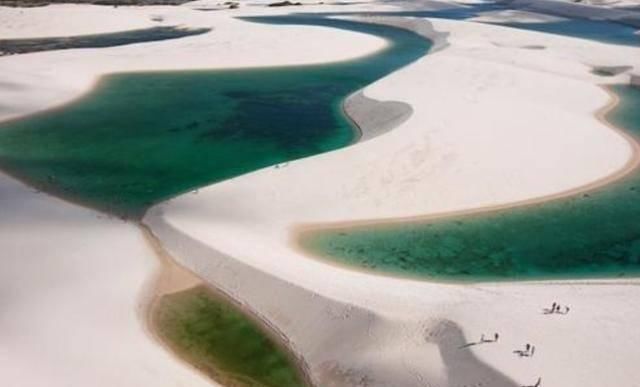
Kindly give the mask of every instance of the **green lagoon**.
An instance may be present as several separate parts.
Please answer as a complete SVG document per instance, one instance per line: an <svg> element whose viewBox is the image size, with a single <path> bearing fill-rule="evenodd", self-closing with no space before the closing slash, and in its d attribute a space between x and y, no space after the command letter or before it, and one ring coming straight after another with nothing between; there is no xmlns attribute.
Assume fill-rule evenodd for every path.
<svg viewBox="0 0 640 387"><path fill-rule="evenodd" d="M162 339L179 355L206 374L225 386L250 387L302 387L308 384L295 365L292 355L263 333L261 328L255 322L248 318L235 306L215 295L203 286L164 296L160 300L153 313L154 326Z"/></svg>
<svg viewBox="0 0 640 387"><path fill-rule="evenodd" d="M306 17L250 18L255 22L317 25L364 32L387 39L392 42L386 49L356 60L319 65L212 71L183 71L112 74L104 77L98 87L82 98L65 106L6 123L0 123L0 168L39 189L97 209L129 218L140 218L149 206L196 188L272 165L336 149L353 143L359 135L343 114L341 104L346 96L424 55L430 47L430 43L412 32L396 28L355 22Z"/></svg>
<svg viewBox="0 0 640 387"><path fill-rule="evenodd" d="M349 266L394 275L458 281L480 281L561 278L579 278L637 276L640 272L640 170L636 169L626 177L613 183L585 193L544 203L472 215L449 217L438 220L400 224L383 224L315 232L301 237L303 246L316 253ZM620 97L621 102L607 117L609 121L636 136L640 136L640 89L628 86L616 86L611 89Z"/></svg>

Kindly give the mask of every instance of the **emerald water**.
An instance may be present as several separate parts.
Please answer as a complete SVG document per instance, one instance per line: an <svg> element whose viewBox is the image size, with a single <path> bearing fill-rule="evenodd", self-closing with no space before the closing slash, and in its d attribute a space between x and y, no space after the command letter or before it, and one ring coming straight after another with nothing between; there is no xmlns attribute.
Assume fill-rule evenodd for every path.
<svg viewBox="0 0 640 387"><path fill-rule="evenodd" d="M164 296L158 304L153 313L153 321L158 333L179 355L223 385L228 386L258 387L301 387L307 385L292 360L292 356L280 347L257 326L252 320L245 316L234 306L228 302L219 298L203 287L197 287L192 289Z"/></svg>
<svg viewBox="0 0 640 387"><path fill-rule="evenodd" d="M424 55L430 47L429 43L414 33L391 27L346 21L306 17L264 17L250 20L268 23L319 25L369 33L390 40L392 44L375 54L355 60L319 65L236 70L155 72L114 74L106 76L92 92L69 105L10 122L0 123L0 168L22 179L37 188L89 206L125 217L139 218L149 206L193 189L271 165L343 147L353 142L357 135L342 112L341 102L349 94Z"/></svg>
<svg viewBox="0 0 640 387"><path fill-rule="evenodd" d="M400 224L378 225L326 230L303 235L302 243L307 249L347 265L397 275L425 277L439 279L477 281L483 280L560 278L613 277L640 274L640 170L636 169L628 176L616 182L588 192L544 203L472 215L450 217L438 220ZM611 89L620 96L621 104L607 116L609 121L640 137L640 89L627 86L617 86Z"/></svg>

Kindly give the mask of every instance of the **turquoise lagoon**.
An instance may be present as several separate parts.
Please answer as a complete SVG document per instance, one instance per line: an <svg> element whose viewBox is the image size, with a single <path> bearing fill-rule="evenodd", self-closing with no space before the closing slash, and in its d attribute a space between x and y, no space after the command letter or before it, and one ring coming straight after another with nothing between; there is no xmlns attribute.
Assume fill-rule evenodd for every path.
<svg viewBox="0 0 640 387"><path fill-rule="evenodd" d="M597 189L544 203L470 215L455 216L431 221L386 224L330 229L303 234L301 242L304 247L317 254L349 266L394 275L458 281L483 281L525 279L613 277L633 276L640 274L640 170L636 169L624 178ZM620 97L621 103L608 116L609 121L636 136L640 136L640 89L627 86L616 86L611 89Z"/></svg>
<svg viewBox="0 0 640 387"><path fill-rule="evenodd" d="M42 112L23 119L0 123L0 167L37 188L98 209L124 217L139 218L149 206L193 189L279 163L347 146L357 140L358 134L342 112L341 103L346 96L426 54L431 45L419 35L398 28L346 21L304 17L250 18L254 22L316 25L363 32L387 39L392 43L385 49L360 59L320 65L216 71L183 71L113 74L105 76L97 87L86 96L61 108Z"/></svg>

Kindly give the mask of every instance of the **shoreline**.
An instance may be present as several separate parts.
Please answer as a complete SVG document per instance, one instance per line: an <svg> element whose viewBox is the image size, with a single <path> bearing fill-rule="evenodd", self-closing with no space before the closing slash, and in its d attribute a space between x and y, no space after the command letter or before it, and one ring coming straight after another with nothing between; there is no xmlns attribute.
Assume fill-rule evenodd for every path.
<svg viewBox="0 0 640 387"><path fill-rule="evenodd" d="M390 46L390 39L384 38L384 45L367 53L348 58L331 59L327 61L296 64L255 65L235 67L208 67L204 66L195 68L143 69L126 70L94 74L87 87L68 100L27 113L5 118L0 117L0 126L9 125L15 122L35 117L42 114L54 113L68 108L72 105L88 97L99 89L112 76L136 74L211 72L214 77L216 72L221 72L237 70L266 70L281 69L285 70L289 68L302 69L309 67L346 63L375 55ZM121 214L98 207L59 191L54 185L54 189L30 182L24 175L0 167L0 171L39 192L62 200L68 203L92 210L113 218L128 222L140 223L149 208L201 188L212 185L208 184L192 188L163 199L145 208L141 213L127 214ZM345 145L346 148L358 142L364 131L354 123L346 112L345 102L363 91L364 87L343 98L345 99L340 103L342 110L345 114L345 120L351 124L357 137L356 141ZM335 28L323 26L319 28L334 30ZM317 18L325 18L321 13ZM357 32L362 35L372 36L364 33ZM387 101L380 101L381 106ZM24 53L15 56L30 54ZM273 166L262 167L269 168Z"/></svg>
<svg viewBox="0 0 640 387"><path fill-rule="evenodd" d="M303 355L294 351L288 344L289 340L285 335L270 324L266 319L262 318L246 304L241 303L213 284L206 281L190 270L178 263L165 248L148 226L138 221L137 226L159 261L160 266L156 273L148 279L148 283L142 291L141 302L141 317L145 330L151 339L163 348L177 360L215 383L221 383L204 370L187 360L188 354L163 339L158 331L155 315L161 299L165 296L202 287L215 299L230 305L247 319L256 324L261 333L272 340L276 346L282 350L297 372L306 387L313 387L307 363ZM226 374L223 370L220 374Z"/></svg>
<svg viewBox="0 0 640 387"><path fill-rule="evenodd" d="M606 119L606 115L612 111L620 103L620 98L606 86L597 85L609 95L609 102L593 114L595 118L626 140L632 152L627 162L619 169L613 173L595 181L553 194L504 204L422 215L384 219L369 219L323 223L299 224L292 226L289 242L292 249L311 259L339 268L351 271L402 279L464 285L480 283L487 284L499 284L524 282L528 283L540 281L549 282L563 282L571 279L519 279L515 281L509 279L481 281L473 280L466 281L446 280L441 280L431 277L401 275L388 272L359 268L331 259L329 255L314 253L305 248L302 241L307 237L320 232L338 229L358 227L367 227L371 229L393 225L417 223L445 219L451 217L481 215L513 208L524 208L562 199L604 187L626 177L640 166L640 140L625 130L614 125ZM584 279L576 278L575 281L594 280L600 278L612 281L612 277L585 277Z"/></svg>

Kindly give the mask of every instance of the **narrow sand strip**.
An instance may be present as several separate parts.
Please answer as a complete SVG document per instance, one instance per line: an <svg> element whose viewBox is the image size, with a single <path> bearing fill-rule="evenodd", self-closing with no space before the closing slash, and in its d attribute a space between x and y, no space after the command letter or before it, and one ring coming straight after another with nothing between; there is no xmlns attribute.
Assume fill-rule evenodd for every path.
<svg viewBox="0 0 640 387"><path fill-rule="evenodd" d="M379 101L365 96L362 89L347 98L343 104L343 110L346 115L360 131L359 142L363 142L383 134L395 128L407 120L413 112L411 105L400 101ZM436 52L447 47L446 34L437 32L428 21L399 17L360 17L355 20L369 23L389 25L412 31L430 41L432 45L430 53Z"/></svg>
<svg viewBox="0 0 640 387"><path fill-rule="evenodd" d="M346 98L343 104L343 109L346 115L359 130L360 134L358 142L362 142L384 134L393 129L408 119L411 115L413 111L410 105L397 101L378 101L367 97L360 91Z"/></svg>
<svg viewBox="0 0 640 387"><path fill-rule="evenodd" d="M217 297L234 306L246 316L262 328L264 334L271 339L285 351L289 354L290 350L286 336L278 331L274 331L268 321L264 320L217 288L213 288L195 274L179 264L174 258L169 255L162 244L145 225L140 225L139 228L148 243L160 261L162 267L158 271L155 278L147 289L147 296L143 298L142 302L146 309L145 318L151 337L169 352L176 354L176 359L188 365L190 364L185 360L190 354L184 354L174 349L170 344L165 342L158 332L154 316L163 297L173 294L200 287L205 287ZM290 359L299 369L301 374L306 382L311 385L308 375L308 368L302 356L296 354ZM194 367L194 371L201 373L204 377L211 378L204 370ZM212 385L217 385L215 378Z"/></svg>

